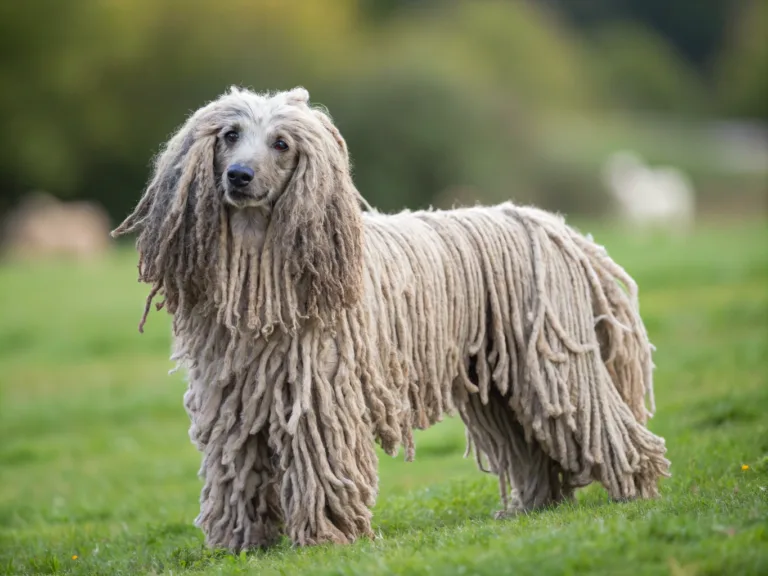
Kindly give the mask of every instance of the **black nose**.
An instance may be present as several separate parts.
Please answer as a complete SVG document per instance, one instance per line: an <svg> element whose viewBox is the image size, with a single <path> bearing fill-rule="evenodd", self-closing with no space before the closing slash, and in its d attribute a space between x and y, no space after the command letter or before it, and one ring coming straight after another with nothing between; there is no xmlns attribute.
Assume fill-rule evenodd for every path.
<svg viewBox="0 0 768 576"><path fill-rule="evenodd" d="M227 172L228 181L234 186L239 188L244 187L251 182L254 176L254 171L246 166L239 164L235 164L230 166Z"/></svg>

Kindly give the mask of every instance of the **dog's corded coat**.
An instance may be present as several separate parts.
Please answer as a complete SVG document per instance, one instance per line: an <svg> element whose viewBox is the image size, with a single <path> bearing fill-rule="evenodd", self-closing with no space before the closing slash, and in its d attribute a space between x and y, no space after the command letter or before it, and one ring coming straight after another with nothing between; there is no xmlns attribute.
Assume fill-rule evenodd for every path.
<svg viewBox="0 0 768 576"><path fill-rule="evenodd" d="M195 113L159 154L153 176L138 206L114 234L137 232L140 279L152 286L145 313L158 293L173 318L174 358L189 374L185 405L191 419L190 436L203 454L201 509L198 521L210 545L236 549L272 544L284 532L298 545L350 541L372 535L370 511L378 491L376 441L392 456L404 445L407 460L414 457L413 429L427 427L456 412L466 424L469 452L473 447L480 467L498 475L504 514L531 510L570 498L574 489L598 480L615 500L657 496L659 478L669 475L664 442L644 425L653 411L651 346L639 314L637 285L603 248L566 225L560 216L514 204L388 215L360 208L361 198L352 182L346 144L326 113L310 107L304 89L266 97L235 89ZM268 207L239 209L224 203L216 169L217 135L228 119L278 99L277 111L299 147L297 163L283 192ZM250 241L249 227L259 220L266 223L259 242Z"/></svg>

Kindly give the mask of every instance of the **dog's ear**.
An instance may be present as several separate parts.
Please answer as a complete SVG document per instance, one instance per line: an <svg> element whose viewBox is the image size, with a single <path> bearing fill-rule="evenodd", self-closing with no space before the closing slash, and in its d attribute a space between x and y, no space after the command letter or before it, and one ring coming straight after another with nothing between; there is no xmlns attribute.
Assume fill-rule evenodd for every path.
<svg viewBox="0 0 768 576"><path fill-rule="evenodd" d="M310 97L308 92L305 88L298 86L287 92L286 97L287 102L292 103L290 104L308 105Z"/></svg>
<svg viewBox="0 0 768 576"><path fill-rule="evenodd" d="M195 141L195 124L191 117L167 141L153 160L151 176L145 188L141 199L134 211L111 233L113 237L145 229L150 212L158 211L169 205L177 189L187 157Z"/></svg>
<svg viewBox="0 0 768 576"><path fill-rule="evenodd" d="M173 269L185 269L179 261L194 263L200 251L199 241L196 237L196 216L204 213L216 214L207 204L216 201L214 173L215 133L211 133L202 113L198 111L168 140L154 160L152 176L137 207L112 233L113 237L138 231L137 245L141 280L161 287L170 301L176 288L169 287L166 281Z"/></svg>
<svg viewBox="0 0 768 576"><path fill-rule="evenodd" d="M328 130L332 124L329 118L322 119L313 110L301 133L297 135L299 150L297 165L286 189L276 204L273 222L280 237L280 252L287 263L302 313L324 319L357 303L362 296L363 252L363 234L362 215L357 202L358 195L351 178L345 144L335 128Z"/></svg>
<svg viewBox="0 0 768 576"><path fill-rule="evenodd" d="M313 113L320 121L324 127L331 135L337 143L342 152L345 157L347 162L349 162L349 157L348 148L345 140L338 129L333 123L333 122L328 114L318 109L314 109Z"/></svg>

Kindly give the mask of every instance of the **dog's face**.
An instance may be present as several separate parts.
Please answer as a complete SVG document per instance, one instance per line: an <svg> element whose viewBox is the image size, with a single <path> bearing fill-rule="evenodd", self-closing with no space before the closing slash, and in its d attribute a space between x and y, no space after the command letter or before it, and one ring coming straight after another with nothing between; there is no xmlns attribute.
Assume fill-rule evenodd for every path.
<svg viewBox="0 0 768 576"><path fill-rule="evenodd" d="M268 98L252 94L240 94L231 104L231 113L227 114L218 131L215 158L215 168L226 202L235 208L256 207L269 208L285 190L297 165L299 148L296 131L301 119L296 106L282 94Z"/></svg>
<svg viewBox="0 0 768 576"><path fill-rule="evenodd" d="M209 297L222 314L232 315L242 304L242 294L247 292L249 312L259 308L266 326L296 324L310 317L329 321L342 309L358 302L362 296L363 246L363 220L359 204L360 196L352 181L347 145L327 112L309 104L309 93L301 87L274 94L259 94L236 87L196 111L172 137L155 160L152 178L134 212L113 232L113 236L139 231L140 277L157 291L162 289L171 312ZM284 300L266 297L268 301L255 300L263 294L284 294ZM273 265L272 273L262 273L262 267ZM223 296L220 291L222 285L230 287Z"/></svg>

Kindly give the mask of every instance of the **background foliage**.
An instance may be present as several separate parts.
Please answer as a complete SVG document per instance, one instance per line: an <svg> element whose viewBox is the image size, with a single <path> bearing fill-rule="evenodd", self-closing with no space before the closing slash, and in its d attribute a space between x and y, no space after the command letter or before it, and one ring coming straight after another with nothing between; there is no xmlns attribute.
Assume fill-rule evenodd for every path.
<svg viewBox="0 0 768 576"><path fill-rule="evenodd" d="M531 201L565 211L595 213L604 210L596 169L611 147L635 144L647 121L638 112L700 124L730 118L768 119L768 3L764 0L606 0L450 1L408 0L262 1L142 0L30 0L0 5L0 214L31 189L43 189L63 198L92 198L102 203L117 220L133 206L145 181L151 156L189 112L235 83L266 91L306 85L314 101L327 105L350 142L359 188L373 203L385 209L427 205L448 188L470 187L479 199ZM707 137L691 141L701 151L692 160L669 154L656 160L682 164L711 198L736 191L754 197L765 179L731 173L726 168L712 174ZM574 139L568 119L588 119L592 130L562 157L562 143ZM620 133L601 130L610 114L621 114ZM651 141L666 140L674 129L662 120ZM594 152L577 157L582 146Z"/></svg>

